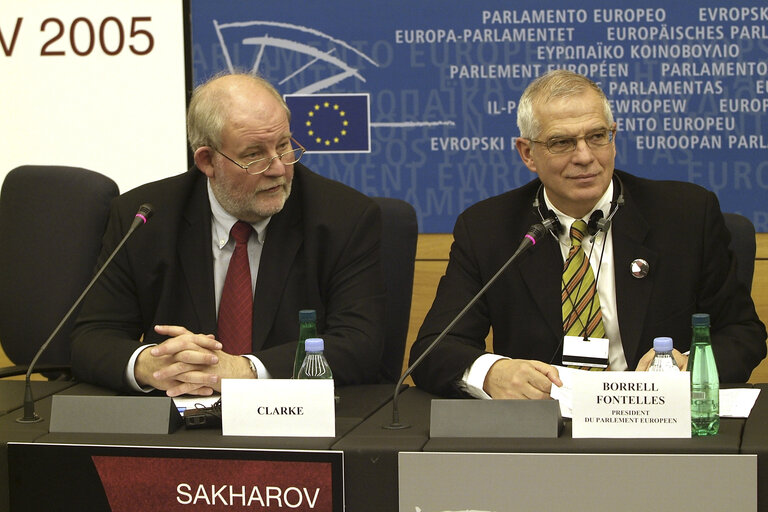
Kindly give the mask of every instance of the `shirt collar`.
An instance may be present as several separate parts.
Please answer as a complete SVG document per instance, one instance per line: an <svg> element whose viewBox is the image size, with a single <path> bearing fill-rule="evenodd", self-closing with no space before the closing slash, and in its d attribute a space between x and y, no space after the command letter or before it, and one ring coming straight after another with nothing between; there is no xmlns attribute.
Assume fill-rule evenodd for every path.
<svg viewBox="0 0 768 512"><path fill-rule="evenodd" d="M207 189L212 216L212 230L214 243L220 250L227 244L232 226L239 220L227 212L216 199L211 187L209 179L207 182ZM256 234L257 243L263 244L266 236L266 228L271 218L271 216L257 223L251 224Z"/></svg>
<svg viewBox="0 0 768 512"><path fill-rule="evenodd" d="M555 213L560 223L564 228L560 234L561 241L566 245L570 244L570 226L576 219L562 212L552 205L548 197L547 191L545 187L544 192L544 198L546 207ZM587 224L592 213L598 209L603 211L604 217L607 217L611 209L611 201L613 196L614 185L612 179L606 190L596 204L594 208L587 213L588 214L582 218Z"/></svg>

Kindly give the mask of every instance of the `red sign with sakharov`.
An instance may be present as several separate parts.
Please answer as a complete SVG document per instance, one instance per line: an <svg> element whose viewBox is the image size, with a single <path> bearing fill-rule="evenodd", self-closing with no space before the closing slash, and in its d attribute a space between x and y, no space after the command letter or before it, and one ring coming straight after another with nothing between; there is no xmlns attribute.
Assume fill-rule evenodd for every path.
<svg viewBox="0 0 768 512"><path fill-rule="evenodd" d="M332 466L330 462L241 460L193 458L170 458L95 455L91 457L97 470L113 512L154 511L189 511L193 510L222 511L254 510L261 511L333 511Z"/></svg>

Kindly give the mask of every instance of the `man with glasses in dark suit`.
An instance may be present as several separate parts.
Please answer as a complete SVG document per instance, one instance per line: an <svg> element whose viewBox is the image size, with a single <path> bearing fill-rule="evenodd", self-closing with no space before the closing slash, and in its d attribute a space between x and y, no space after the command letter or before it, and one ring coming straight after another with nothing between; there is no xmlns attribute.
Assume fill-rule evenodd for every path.
<svg viewBox="0 0 768 512"><path fill-rule="evenodd" d="M522 161L539 178L524 186L478 203L458 216L448 266L410 355L413 362L508 259L532 224L550 221L553 228L509 268L412 374L417 385L439 395L468 395L481 398L549 398L552 385L562 385L556 366L575 361L614 371L647 369L653 355L652 339L665 335L674 339L676 362L684 369L691 340L691 314L708 312L712 319L712 344L722 382L745 382L766 353L766 332L745 285L737 280L734 259L728 250L729 236L715 194L693 184L643 179L614 169L616 128L609 101L599 86L587 77L558 69L540 77L528 86L517 105L520 134L515 144ZM486 351L485 337L493 330L492 350Z"/></svg>
<svg viewBox="0 0 768 512"><path fill-rule="evenodd" d="M299 162L304 151L290 131L290 112L282 97L269 82L247 74L217 75L194 90L186 124L196 166L184 174L141 186L121 196L113 204L100 262L116 247L140 204L149 202L154 205L155 217L126 243L84 302L73 336L72 367L78 379L121 390L161 390L172 396L184 394L208 395L219 390L223 378L290 378L298 336L298 310L316 309L318 326L337 385L375 382L383 347L384 290L379 252L381 213L372 200L349 187L317 175Z"/></svg>

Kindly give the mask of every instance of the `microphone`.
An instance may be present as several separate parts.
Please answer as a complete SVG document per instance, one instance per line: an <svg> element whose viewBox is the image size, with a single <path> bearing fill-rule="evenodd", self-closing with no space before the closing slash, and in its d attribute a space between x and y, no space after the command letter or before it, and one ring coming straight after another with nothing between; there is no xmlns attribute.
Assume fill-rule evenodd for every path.
<svg viewBox="0 0 768 512"><path fill-rule="evenodd" d="M440 334L435 338L425 350L405 371L397 383L395 389L392 402L393 406L392 411L392 422L388 425L383 425L382 428L390 430L396 430L410 428L410 425L400 423L399 415L398 402L399 391L404 381L423 360L440 342L463 317L467 312L484 294L487 290L502 274L517 257L531 247L536 244L539 239L547 233L548 228L544 227L540 222L531 226L515 252L488 281L456 316Z"/></svg>
<svg viewBox="0 0 768 512"><path fill-rule="evenodd" d="M36 423L42 421L42 418L35 412L34 401L31 388L31 375L38 359L58 333L62 327L80 304L86 295L121 248L136 229L147 222L154 212L152 205L148 203L144 203L140 207L130 227L120 242L94 276L81 294L64 316L60 322L38 350L30 363L25 378L25 387L23 412L23 416L15 420L19 423Z"/></svg>

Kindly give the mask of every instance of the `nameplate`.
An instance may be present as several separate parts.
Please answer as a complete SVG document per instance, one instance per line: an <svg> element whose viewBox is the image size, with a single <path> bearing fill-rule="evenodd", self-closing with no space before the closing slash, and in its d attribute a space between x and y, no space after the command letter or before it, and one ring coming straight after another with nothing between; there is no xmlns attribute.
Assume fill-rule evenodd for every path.
<svg viewBox="0 0 768 512"><path fill-rule="evenodd" d="M436 399L431 401L430 437L529 438L557 438L562 428L562 420L558 401L552 400L512 400Z"/></svg>
<svg viewBox="0 0 768 512"><path fill-rule="evenodd" d="M235 444L241 448L214 448L218 434L179 441L198 447L83 444L7 443L7 468L4 473L5 499L1 510L24 511L101 511L122 512L167 511L186 512L271 511L342 512L344 508L344 452L320 449L300 450L269 449L257 450L246 448L247 440ZM142 439L127 438L122 441L141 443Z"/></svg>
<svg viewBox="0 0 768 512"><path fill-rule="evenodd" d="M573 376L573 401L572 438L687 438L691 436L690 387L689 372L598 372L580 371Z"/></svg>
<svg viewBox="0 0 768 512"><path fill-rule="evenodd" d="M136 434L166 434L174 432L184 422L170 397L138 396L101 396L53 395L50 432Z"/></svg>
<svg viewBox="0 0 768 512"><path fill-rule="evenodd" d="M222 435L243 436L298 437L335 437L334 383L332 379L262 379L223 379L221 392L222 408Z"/></svg>

